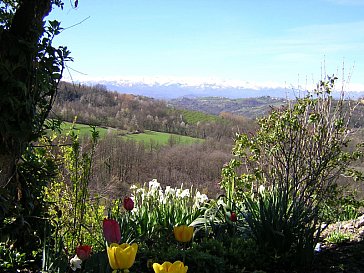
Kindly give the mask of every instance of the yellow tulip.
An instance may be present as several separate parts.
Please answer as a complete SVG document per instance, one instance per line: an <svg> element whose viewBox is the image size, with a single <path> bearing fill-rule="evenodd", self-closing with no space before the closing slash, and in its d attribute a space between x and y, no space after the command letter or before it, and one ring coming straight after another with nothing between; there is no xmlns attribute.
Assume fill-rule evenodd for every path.
<svg viewBox="0 0 364 273"><path fill-rule="evenodd" d="M113 270L122 269L129 269L133 264L134 263L138 247L138 246L135 242L131 245L124 243L120 245L116 244L117 243L112 243L111 245L107 247L107 252L110 265Z"/></svg>
<svg viewBox="0 0 364 273"><path fill-rule="evenodd" d="M157 263L155 263L153 264L153 268L155 273L186 273L188 269L188 266L184 266L183 262L179 261L175 261L173 264L169 262L165 262L161 265Z"/></svg>
<svg viewBox="0 0 364 273"><path fill-rule="evenodd" d="M192 239L194 230L194 228L189 226L183 225L179 226L174 227L174 235L176 240L183 243L188 242Z"/></svg>

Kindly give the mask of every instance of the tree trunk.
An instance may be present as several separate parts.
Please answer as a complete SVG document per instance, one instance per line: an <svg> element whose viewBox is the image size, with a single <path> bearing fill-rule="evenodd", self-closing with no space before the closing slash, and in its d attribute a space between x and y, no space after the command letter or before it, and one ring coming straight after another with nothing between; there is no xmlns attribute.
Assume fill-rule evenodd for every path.
<svg viewBox="0 0 364 273"><path fill-rule="evenodd" d="M13 155L7 154L0 154L0 187L5 187L9 182L14 174L15 170L15 158Z"/></svg>
<svg viewBox="0 0 364 273"><path fill-rule="evenodd" d="M33 100L34 72L37 64L36 55L38 51L38 46L39 40L43 33L43 19L50 12L52 5L50 0L28 0L26 1L19 1L19 6L14 14L10 28L4 28L0 29L0 130L0 187L5 187L8 183L13 175L15 170L15 164L30 141L34 140L35 136L34 131L34 118L37 112L36 104Z"/></svg>

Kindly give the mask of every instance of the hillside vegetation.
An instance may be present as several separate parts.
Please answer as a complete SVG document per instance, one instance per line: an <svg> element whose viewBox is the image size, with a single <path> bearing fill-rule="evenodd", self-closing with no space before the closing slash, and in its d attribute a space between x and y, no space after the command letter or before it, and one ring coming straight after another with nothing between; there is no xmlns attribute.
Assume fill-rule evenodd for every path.
<svg viewBox="0 0 364 273"><path fill-rule="evenodd" d="M216 115L223 116L227 113L234 116L242 116L246 118L254 120L270 113L275 108L280 108L286 106L288 102L286 99L270 97L271 96L263 96L265 97L249 98L231 99L223 97L214 97L186 98L186 97L170 100L168 104L178 109L185 109L181 111L198 111L210 115ZM344 107L345 111L354 105L356 105L354 111L352 111L351 126L358 128L360 127L364 127L364 101L362 100L354 101L356 100L347 100Z"/></svg>
<svg viewBox="0 0 364 273"><path fill-rule="evenodd" d="M254 119L262 116L267 114L271 111L272 107L280 107L286 104L287 100L279 98L275 98L267 96L256 98L251 98L231 99L223 97L213 97L191 98L187 98L185 97L177 99L170 100L169 103L170 105L180 109L186 109L196 111L200 111L209 114L218 115L224 112L228 112L235 115L245 116L245 117Z"/></svg>
<svg viewBox="0 0 364 273"><path fill-rule="evenodd" d="M205 192L212 200L201 211L200 217L196 216L187 223L205 232L195 235L194 246L207 241L198 236L205 234L216 241L210 248L229 251L226 256L236 255L238 264L230 267L230 272L243 271L249 266L249 272L257 268L271 269L275 272L293 272L295 268L305 266L313 257L315 244L320 240L321 222L355 218L363 202L354 199L355 190L347 192L348 188L341 188L342 183L349 183L350 170L355 178L359 178L358 166L362 166L361 153L352 146L362 141L347 142L345 138L362 131L348 128L346 108L350 102L339 103L330 97L318 99L308 97L284 106L274 108L270 114L260 119L258 130L237 134L232 158L230 133L239 127L233 127L218 136L219 126L240 125L248 129L247 118L224 111L214 116L196 111L176 110L167 106L161 109L167 114L165 120L181 119L186 128L198 130L201 123L206 131L198 131L205 140L200 143L181 145L174 139L181 137L176 134L152 131L138 126L134 131L112 128L97 141L81 140L82 150L78 150L78 142L73 139L71 157L78 153L79 157L75 163L89 162L85 181L91 196L102 196L106 203L113 199L120 204L123 196L133 193L137 207L142 199L151 202L138 214L127 213L136 217L130 222L142 227L148 227L150 220L152 233L141 231L140 241L154 242L161 237L163 246L170 237L162 231L169 230L164 225L175 227L178 202L170 202L160 198L163 194L163 189L170 194L171 188L179 196L192 197L193 191L184 188L197 187L196 197ZM146 115L150 114L145 106L154 104L147 98L133 97L136 109ZM131 138L146 137L149 133L157 138L146 145L145 141L138 142ZM222 245L216 245L218 238L231 238L226 248ZM153 144L164 136L169 145L158 146ZM115 94L116 106L126 103ZM157 231L156 237L148 240L145 236ZM101 117L106 111L105 106L98 107ZM193 265L192 254L187 257L189 265ZM250 241L245 241L247 234L254 234ZM209 260L214 261L225 254L219 254ZM238 247L244 241L249 249ZM92 153L92 165L88 157L83 156ZM172 204L173 208L164 209L165 204ZM204 254L208 245L204 245L200 248ZM339 173L345 173L347 180L343 180ZM181 207L186 208L189 201L185 200ZM205 272L215 272L214 265ZM139 119L135 118L137 124L143 119L142 114ZM157 222L151 216L155 211ZM139 232L138 228L131 227L132 231ZM167 214L165 218L160 215L162 211ZM131 237L139 238L138 232ZM131 116L138 114L129 110ZM68 176L67 166L63 172ZM195 264L200 265L199 256ZM164 253L171 253L166 247ZM86 117L87 112L79 112ZM194 131L184 130L184 134ZM106 91L105 95L114 94ZM124 224L122 230L128 229ZM273 257L271 253L280 254ZM222 259L231 262L230 258ZM91 103L89 109L94 110ZM143 186L146 181L151 182Z"/></svg>
<svg viewBox="0 0 364 273"><path fill-rule="evenodd" d="M172 146L176 144L187 144L200 143L203 141L202 139L179 135L167 133L146 130L142 133L134 134L129 134L122 136L125 138L129 140L133 140L137 142L143 143L148 146L155 144L158 145L165 146L163 145L168 145Z"/></svg>
<svg viewBox="0 0 364 273"><path fill-rule="evenodd" d="M165 101L157 100L150 98L108 91L104 86L100 85L92 86L78 85L74 85L67 83L61 83L58 95L53 108L52 117L58 117L62 120L72 122L76 116L79 123L116 128L130 132L149 130L201 138L215 138L220 139L224 137L230 139L234 137L236 131L240 130L249 131L254 131L254 121L244 118L236 118L229 116L220 116L210 115L195 111L179 110L167 105Z"/></svg>
<svg viewBox="0 0 364 273"><path fill-rule="evenodd" d="M242 107L233 106L222 98L216 99L216 115L178 108L159 100L108 91L103 85L88 86L63 83L57 88L68 62L73 60L66 46L53 47L53 39L65 30L58 21L47 17L54 7L63 8L64 0L19 1L7 0L0 3L0 83L2 95L0 103L0 272L44 272L51 273L70 272L119 273L123 272L156 273L189 273L294 272L363 272L364 241L363 236L364 216L358 217L363 212L364 200L357 197L364 180L363 104L331 96L338 78L328 76L319 82L313 93L272 109L269 113L256 121L241 115ZM351 240L353 227L358 239L347 252L347 240ZM253 99L247 103L259 109L267 107ZM327 259L329 245L336 245L333 251L341 250ZM330 227L327 234L322 233L329 223L341 222ZM71 9L77 9L79 0L71 1ZM74 123L61 125L61 120Z"/></svg>
<svg viewBox="0 0 364 273"><path fill-rule="evenodd" d="M236 113L251 110L262 115L274 106L280 108L285 101L266 97L251 99L230 100L225 98L181 99L190 102L198 100L205 103L205 108L215 115L194 110L178 109L170 104L163 101L145 97L108 91L104 86L99 85L95 86L73 85L63 82L53 109L53 116L69 122L77 118L76 128L82 137L91 130L88 124L97 125L100 136L96 161L94 165L95 175L91 184L94 189L115 192L115 189L124 191L133 183L141 183L156 178L164 185L177 185L183 183L205 189L211 196L219 192L219 187L216 186L221 179L221 168L231 157L231 148L236 132L252 134L256 131L256 121L230 112ZM353 127L360 127L362 123L363 105L358 103L352 122ZM353 143L359 143L362 135L362 128L355 135ZM199 139L207 139L207 143L202 143ZM183 143L192 145L177 145Z"/></svg>
<svg viewBox="0 0 364 273"><path fill-rule="evenodd" d="M83 138L91 135L89 125L94 125L100 136L96 149L93 167L93 175L90 186L94 191L112 195L128 191L131 184L137 183L141 184L155 178L163 185L179 186L182 182L186 186L194 186L213 196L220 191L218 184L221 178L221 170L224 164L228 162L231 156L231 148L235 134L242 131L252 133L255 129L255 121L225 112L218 116L195 111L179 109L169 106L166 102L145 97L108 91L104 86L99 85L95 86L73 85L62 82L52 115L65 121L63 128L71 127L71 123L77 116L76 132ZM83 146L88 142L85 138Z"/></svg>
<svg viewBox="0 0 364 273"><path fill-rule="evenodd" d="M202 139L168 133L158 132L146 130L143 132L135 132L131 133L121 129L109 127L108 128L99 126L95 128L100 138L102 139L109 135L120 138L126 140L132 140L145 145L159 147L159 146L181 144L186 144L201 143ZM70 130L74 130L80 137L90 137L92 130L90 125L77 123L62 122L61 127L63 134L68 134Z"/></svg>

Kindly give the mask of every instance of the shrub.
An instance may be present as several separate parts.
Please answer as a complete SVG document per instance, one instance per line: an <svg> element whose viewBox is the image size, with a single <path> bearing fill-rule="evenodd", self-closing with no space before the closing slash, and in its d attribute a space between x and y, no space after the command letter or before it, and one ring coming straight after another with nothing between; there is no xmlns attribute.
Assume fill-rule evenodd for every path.
<svg viewBox="0 0 364 273"><path fill-rule="evenodd" d="M336 78L331 76L327 81L321 81L313 92L279 109L273 109L271 113L258 121L260 128L256 134L252 136L241 134L237 135L233 152L235 156L223 170L223 178L222 185L231 199L242 206L243 214L250 228L253 237L263 252L273 257L273 261L283 264L292 262L297 265L304 265L312 259L314 247L321 233L320 224L324 220L322 210L325 206L330 205L330 200L336 200L340 193L340 189L337 184L338 178L343 174L359 179L361 175L358 171L350 169L350 164L363 155L359 148L350 153L345 148L350 141L351 132L348 127L350 119L350 111L343 111L343 105L350 103L344 100L343 93L339 100L335 101L331 95Z"/></svg>
<svg viewBox="0 0 364 273"><path fill-rule="evenodd" d="M64 167L64 173L58 176L56 180L51 183L44 189L45 195L45 199L48 203L48 218L44 240L42 269L48 272L59 271L63 271L67 269L70 258L75 255L76 247L80 245L91 245L94 252L104 249L104 240L102 236L102 229L101 225L104 214L104 207L100 202L98 196L90 196L88 189L88 185L91 178L91 174L94 150L97 142L98 134L94 127L91 127L92 138L89 143L90 147L80 145L78 136L71 130L65 139L60 139L58 145L59 150L53 153L58 163L61 163Z"/></svg>

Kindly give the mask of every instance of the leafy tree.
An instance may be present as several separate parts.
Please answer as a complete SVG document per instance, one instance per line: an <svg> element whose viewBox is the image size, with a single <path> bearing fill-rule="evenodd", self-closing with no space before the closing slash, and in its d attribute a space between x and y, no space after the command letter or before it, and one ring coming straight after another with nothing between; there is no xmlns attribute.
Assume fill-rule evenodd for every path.
<svg viewBox="0 0 364 273"><path fill-rule="evenodd" d="M57 167L53 159L49 157L44 148L35 147L30 144L41 136L47 127L46 119L54 101L57 91L57 86L61 78L66 61L71 59L66 47L56 48L52 46L52 39L62 30L58 21L50 21L46 26L44 19L51 11L54 6L62 8L63 4L61 0L6 0L0 2L0 159L0 224L1 244L6 248L10 248L14 251L21 251L24 259L13 265L14 272L23 271L23 267L27 268L35 266L34 261L39 262L38 251L44 236L45 213L46 205L43 199L43 187L55 178Z"/></svg>
<svg viewBox="0 0 364 273"><path fill-rule="evenodd" d="M57 90L57 85L62 75L65 60L70 60L69 53L66 47L53 48L52 43L53 37L61 32L60 22L50 21L48 26L45 26L44 19L50 12L53 6L63 7L63 3L59 0L36 0L22 1L7 0L0 3L0 86L1 90L0 105L0 187L6 186L15 173L16 162L31 141L35 140L41 135L46 117L51 109Z"/></svg>

